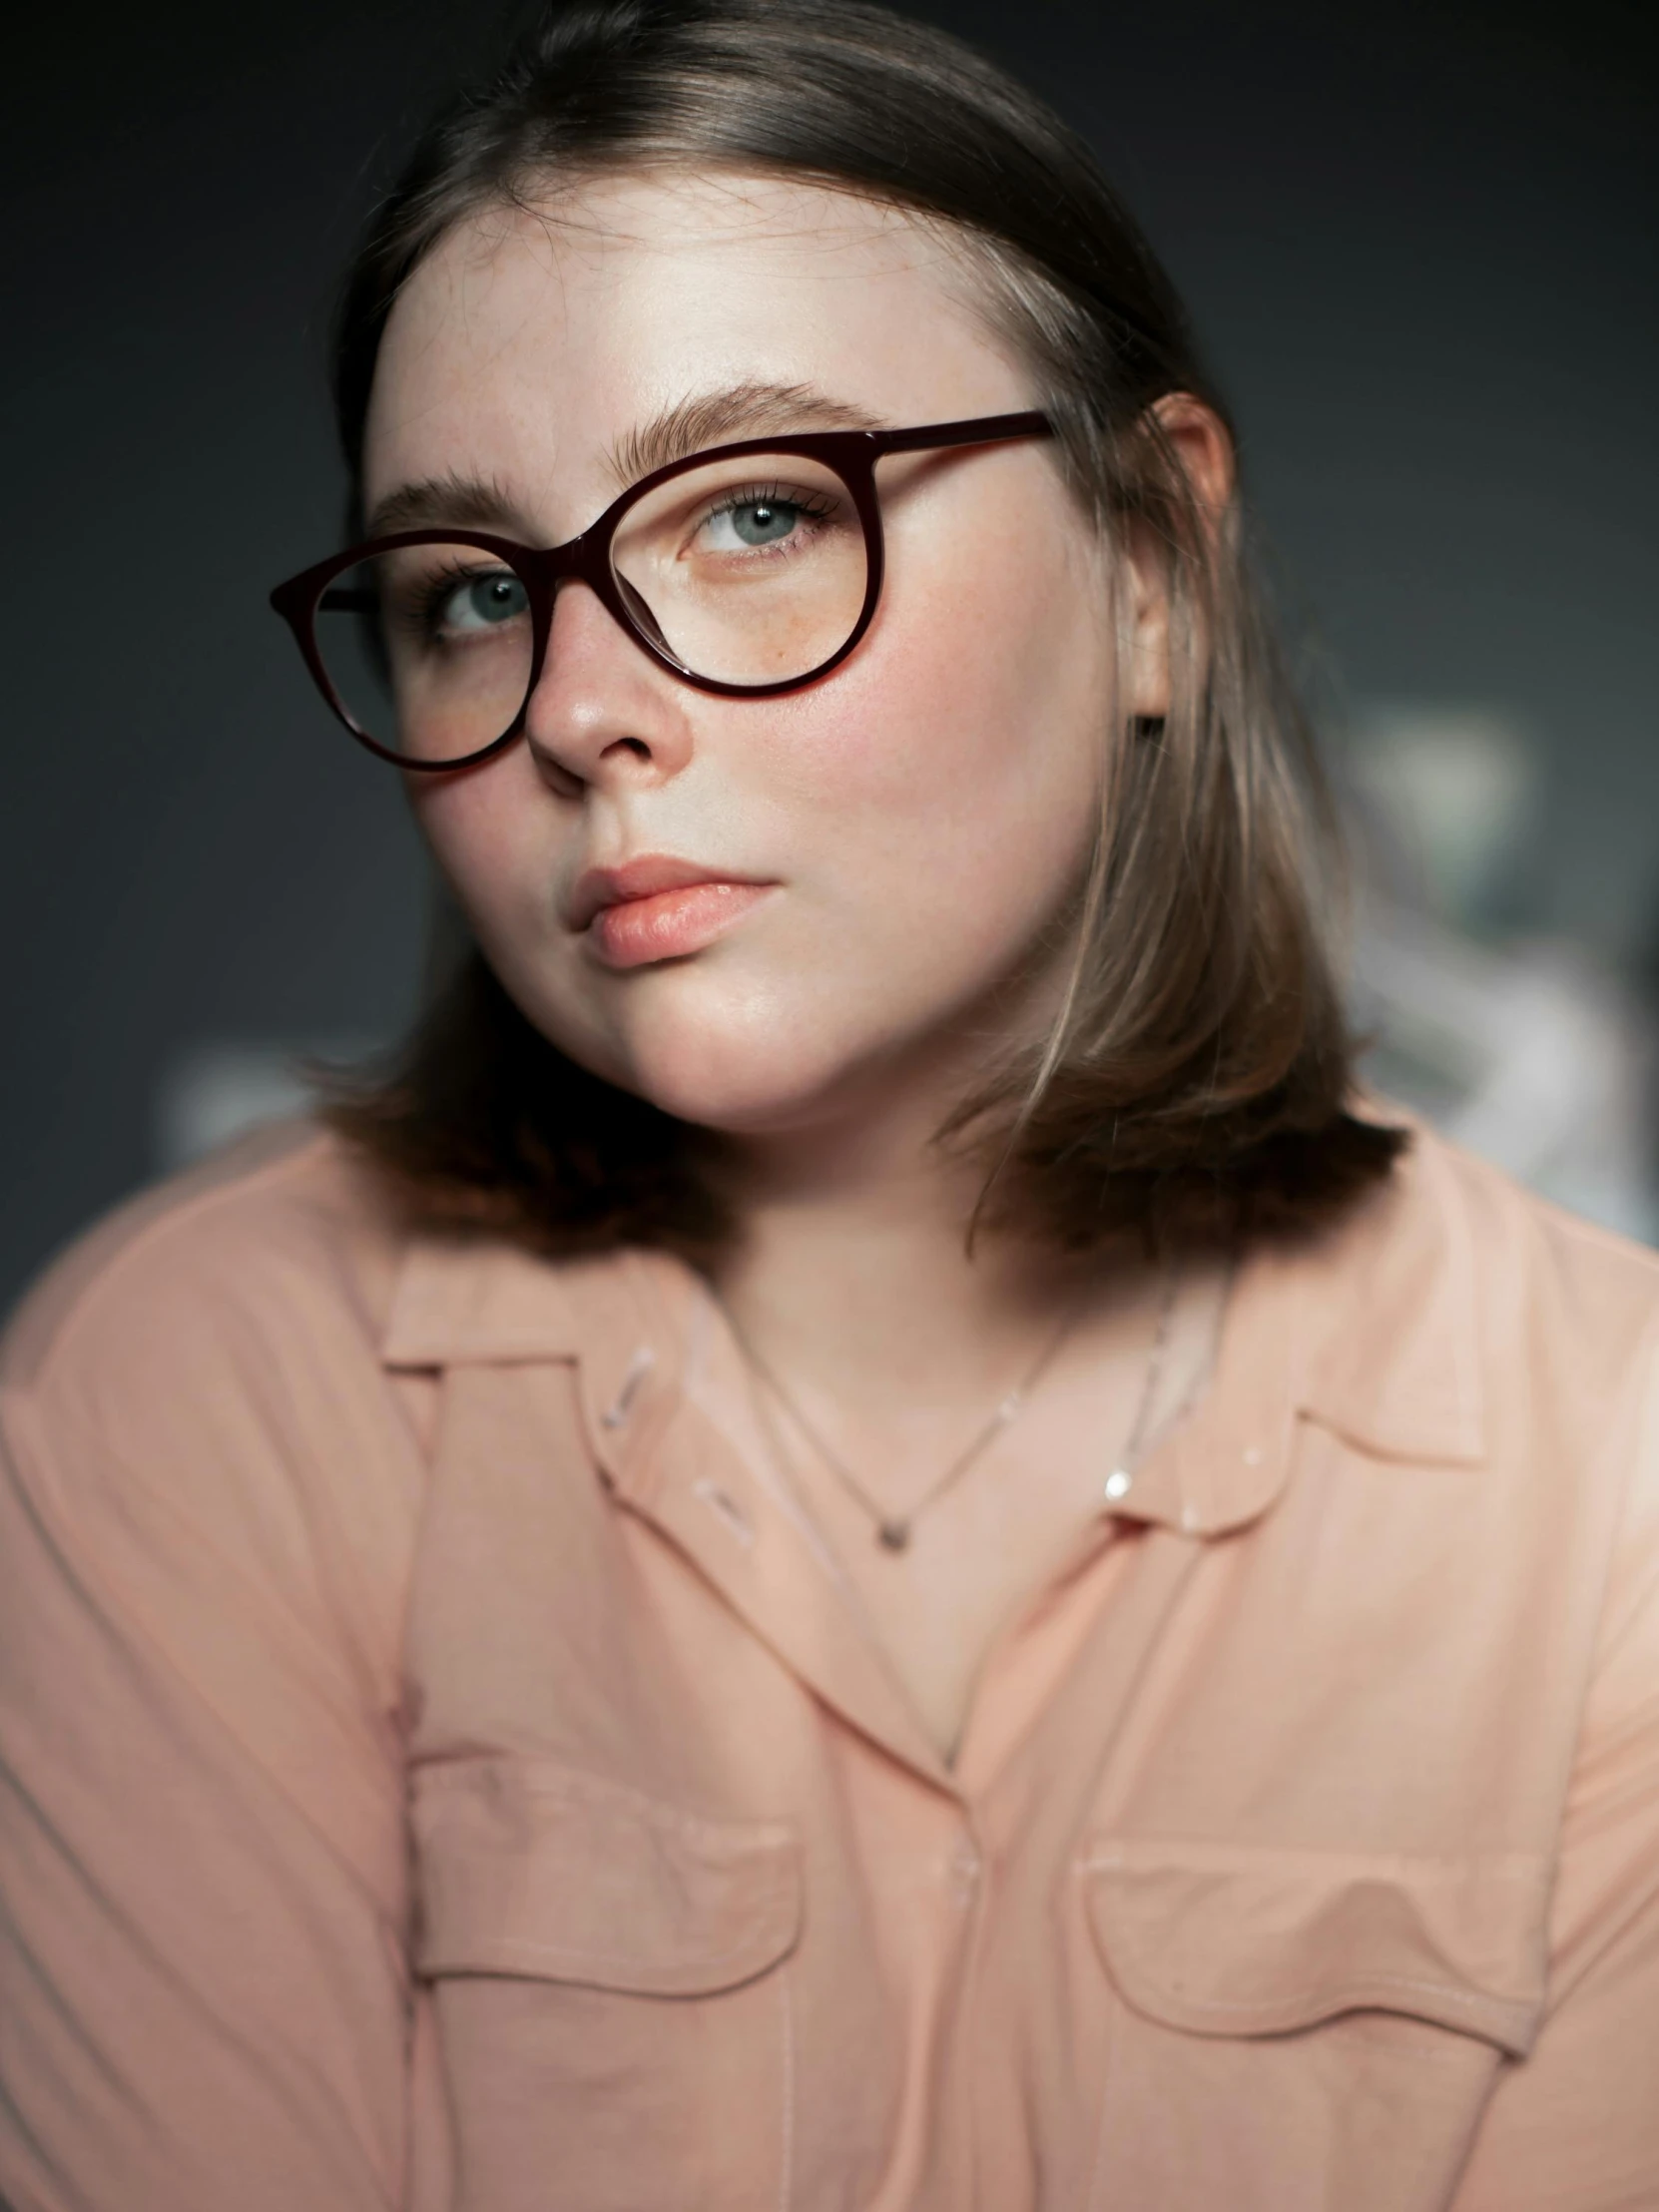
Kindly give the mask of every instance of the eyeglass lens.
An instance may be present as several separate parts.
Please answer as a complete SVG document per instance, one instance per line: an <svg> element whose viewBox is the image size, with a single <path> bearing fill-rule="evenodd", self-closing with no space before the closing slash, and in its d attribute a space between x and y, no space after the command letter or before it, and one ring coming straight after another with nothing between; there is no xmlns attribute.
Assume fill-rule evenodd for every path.
<svg viewBox="0 0 1659 2212"><path fill-rule="evenodd" d="M612 577L636 627L669 658L697 676L740 687L773 685L807 675L833 658L855 631L867 591L868 553L858 509L844 481L826 464L800 455L763 453L716 460L670 478L626 509L611 544ZM462 759L489 746L513 725L529 691L533 649L529 594L516 572L479 547L441 543L390 549L336 579L323 593L314 621L317 647L335 694L357 726L387 750L427 765Z"/></svg>

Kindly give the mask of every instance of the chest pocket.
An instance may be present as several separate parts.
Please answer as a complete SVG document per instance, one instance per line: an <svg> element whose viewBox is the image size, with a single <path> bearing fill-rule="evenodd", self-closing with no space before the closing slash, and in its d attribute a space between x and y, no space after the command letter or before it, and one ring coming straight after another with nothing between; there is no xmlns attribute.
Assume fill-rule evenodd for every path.
<svg viewBox="0 0 1659 2212"><path fill-rule="evenodd" d="M1084 1871L1089 1926L1117 1995L1098 2164L1096 2204L1156 2203L1174 2212L1217 2204L1252 2212L1442 2212L1501 2064L1527 2052L1543 2005L1548 1866L1534 1857L1445 1860L1280 1851L1108 1839L1094 1845Z"/></svg>
<svg viewBox="0 0 1659 2212"><path fill-rule="evenodd" d="M420 1904L415 1966L433 1985L455 2137L458 2212L634 2212L651 2203L736 2212L788 2204L788 2113L793 2093L788 1957L800 1935L802 1884L798 1844L786 1824L714 1820L547 1762L478 1756L419 1770L412 1809Z"/></svg>

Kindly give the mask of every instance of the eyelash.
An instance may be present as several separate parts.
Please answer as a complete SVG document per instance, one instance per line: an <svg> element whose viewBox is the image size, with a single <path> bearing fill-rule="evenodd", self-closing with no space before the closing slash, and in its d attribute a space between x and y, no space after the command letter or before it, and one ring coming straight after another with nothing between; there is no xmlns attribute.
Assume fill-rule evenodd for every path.
<svg viewBox="0 0 1659 2212"><path fill-rule="evenodd" d="M790 506L815 519L826 519L834 512L837 502L826 494L794 490L777 481L770 484L754 483L725 494L702 516L702 522L707 522L722 514L750 505L779 504Z"/></svg>
<svg viewBox="0 0 1659 2212"><path fill-rule="evenodd" d="M402 619L409 621L417 634L428 637L434 634L438 612L443 602L460 584L491 573L506 573L484 561L475 566L455 561L421 581L415 600L405 611Z"/></svg>

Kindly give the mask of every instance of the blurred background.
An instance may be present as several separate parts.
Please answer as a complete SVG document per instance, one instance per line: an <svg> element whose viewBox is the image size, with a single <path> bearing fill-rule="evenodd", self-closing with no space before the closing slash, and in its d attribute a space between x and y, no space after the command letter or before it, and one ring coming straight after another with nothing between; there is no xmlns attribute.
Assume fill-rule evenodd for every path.
<svg viewBox="0 0 1659 2212"><path fill-rule="evenodd" d="M1659 445L1658 13L1649 0L1418 4L941 0L915 8L1013 64L1093 141L1182 286L1245 426L1244 465L1260 528L1367 854L1354 983L1377 1080L1575 1209L1659 1241ZM432 96L497 49L501 18L489 0L163 1L146 9L35 10L9 29L0 411L16 561L0 586L3 692L0 1303L78 1226L132 1188L291 1097L296 1056L357 1051L397 1032L418 995L430 891L394 779L322 719L264 594L337 541L339 489L322 382L330 286L365 211Z"/></svg>

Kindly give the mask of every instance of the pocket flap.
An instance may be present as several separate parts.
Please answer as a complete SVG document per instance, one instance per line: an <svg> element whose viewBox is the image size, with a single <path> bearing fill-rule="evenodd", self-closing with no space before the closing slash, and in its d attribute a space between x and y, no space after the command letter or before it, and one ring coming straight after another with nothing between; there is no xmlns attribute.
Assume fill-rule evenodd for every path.
<svg viewBox="0 0 1659 2212"><path fill-rule="evenodd" d="M490 1972L555 1979L644 1994L699 1995L733 1987L777 1963L795 1945L803 1912L798 1841L786 1823L716 1821L549 1762L479 1756L443 1763L417 1774L412 1815L419 1869L420 1931L415 1961L423 1974Z"/></svg>
<svg viewBox="0 0 1659 2212"><path fill-rule="evenodd" d="M1413 2015L1480 2037L1523 2056L1535 2032L1545 1993L1547 1864L1527 1856L1451 1859L1244 1849L1198 1843L1103 1838L1092 1850L1085 1870L1092 1931L1116 1985L1134 2008L1175 2027L1210 2034L1264 2034L1305 2028L1343 2012L1375 2008Z"/></svg>

